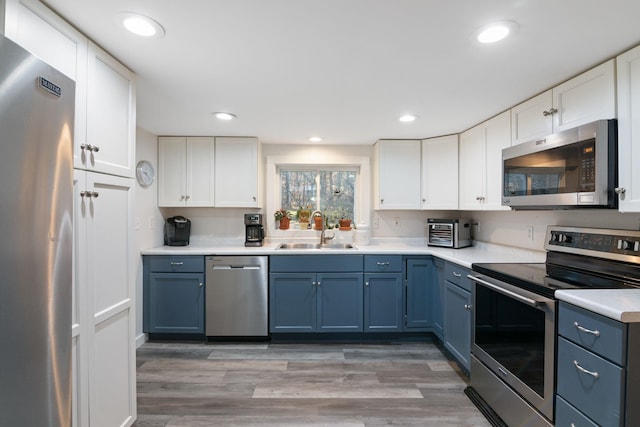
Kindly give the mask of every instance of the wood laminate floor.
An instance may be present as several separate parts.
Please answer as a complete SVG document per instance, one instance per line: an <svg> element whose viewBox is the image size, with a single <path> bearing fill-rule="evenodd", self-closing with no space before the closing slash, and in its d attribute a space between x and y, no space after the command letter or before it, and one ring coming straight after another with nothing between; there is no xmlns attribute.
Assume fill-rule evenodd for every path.
<svg viewBox="0 0 640 427"><path fill-rule="evenodd" d="M453 363L446 358L434 343L373 344L223 344L149 342L137 349L137 389L138 419L133 427L229 426L234 427L319 426L342 427L420 426L491 426L463 392L468 380Z"/></svg>

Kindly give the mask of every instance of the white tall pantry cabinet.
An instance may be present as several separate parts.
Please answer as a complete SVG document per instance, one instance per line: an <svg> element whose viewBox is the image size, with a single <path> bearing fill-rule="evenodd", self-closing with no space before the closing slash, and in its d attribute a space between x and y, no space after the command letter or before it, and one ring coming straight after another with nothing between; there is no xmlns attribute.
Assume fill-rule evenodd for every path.
<svg viewBox="0 0 640 427"><path fill-rule="evenodd" d="M135 79L133 73L111 57L39 2L32 0L0 0L5 35L61 71L76 82L76 109L74 129L74 243L72 337L73 407L72 420L74 426L130 426L136 418L134 276L133 231L133 206L135 147Z"/></svg>

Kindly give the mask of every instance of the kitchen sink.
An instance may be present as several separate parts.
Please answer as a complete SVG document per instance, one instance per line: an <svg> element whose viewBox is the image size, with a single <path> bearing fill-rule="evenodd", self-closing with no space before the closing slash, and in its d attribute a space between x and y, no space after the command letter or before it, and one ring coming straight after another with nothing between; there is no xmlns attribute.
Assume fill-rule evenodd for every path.
<svg viewBox="0 0 640 427"><path fill-rule="evenodd" d="M353 244L347 243L340 243L326 244L322 245L317 243L282 243L275 249L293 249L297 250L312 249L357 249Z"/></svg>

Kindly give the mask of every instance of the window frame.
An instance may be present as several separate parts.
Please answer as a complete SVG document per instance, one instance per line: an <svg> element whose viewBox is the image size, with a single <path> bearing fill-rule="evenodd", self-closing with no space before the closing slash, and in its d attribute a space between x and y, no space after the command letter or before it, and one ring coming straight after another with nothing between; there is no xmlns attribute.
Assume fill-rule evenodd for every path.
<svg viewBox="0 0 640 427"><path fill-rule="evenodd" d="M354 216L359 223L368 223L371 210L371 183L370 158L359 156L336 156L335 158L303 159L295 155L275 155L266 157L265 178L265 202L264 225L267 236L276 237L289 237L297 235L308 236L310 230L277 230L273 213L280 208L279 204L280 196L280 168L288 169L303 168L309 168L313 169L334 167L339 169L352 167L359 171L356 176L355 187Z"/></svg>

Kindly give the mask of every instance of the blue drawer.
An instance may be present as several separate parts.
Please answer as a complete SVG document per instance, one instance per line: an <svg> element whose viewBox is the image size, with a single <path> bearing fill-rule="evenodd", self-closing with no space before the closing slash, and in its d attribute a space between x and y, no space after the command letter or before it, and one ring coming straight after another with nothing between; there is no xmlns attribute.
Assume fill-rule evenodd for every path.
<svg viewBox="0 0 640 427"><path fill-rule="evenodd" d="M470 270L453 263L447 262L445 264L445 280L446 280L459 286L470 292L471 288L470 280L466 276L473 272Z"/></svg>
<svg viewBox="0 0 640 427"><path fill-rule="evenodd" d="M626 325L608 318L561 301L559 306L558 325L558 334L579 345L591 351L620 365L625 365L627 352L626 345ZM580 329L584 328L598 333L591 333Z"/></svg>
<svg viewBox="0 0 640 427"><path fill-rule="evenodd" d="M402 272L403 267L402 256L388 255L364 255L364 268L365 272Z"/></svg>
<svg viewBox="0 0 640 427"><path fill-rule="evenodd" d="M556 396L556 410L555 425L561 427L559 426L567 427L571 426L582 427L598 427L598 425L591 420L559 396Z"/></svg>
<svg viewBox="0 0 640 427"><path fill-rule="evenodd" d="M205 271L204 256L173 256L167 255L157 256L148 256L149 260L149 268L150 272L194 272L196 273Z"/></svg>
<svg viewBox="0 0 640 427"><path fill-rule="evenodd" d="M271 256L269 266L271 272L363 272L363 255L283 255L281 256Z"/></svg>
<svg viewBox="0 0 640 427"><path fill-rule="evenodd" d="M607 426L619 426L624 416L623 407L625 372L622 368L559 336L558 342L557 377L557 393L570 404L600 425ZM597 378L593 375L579 370L581 368L597 374Z"/></svg>

